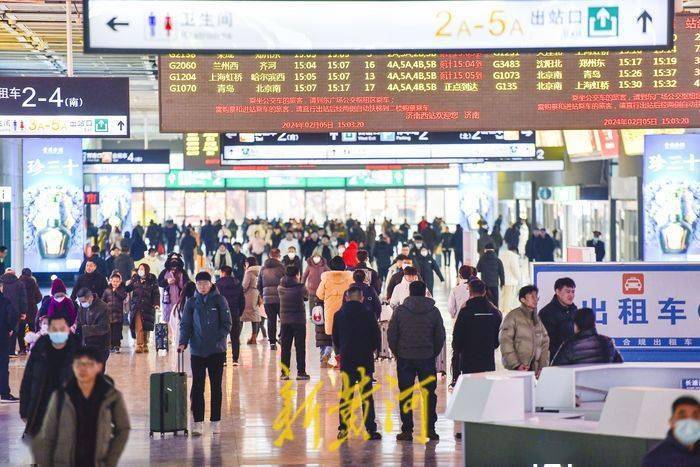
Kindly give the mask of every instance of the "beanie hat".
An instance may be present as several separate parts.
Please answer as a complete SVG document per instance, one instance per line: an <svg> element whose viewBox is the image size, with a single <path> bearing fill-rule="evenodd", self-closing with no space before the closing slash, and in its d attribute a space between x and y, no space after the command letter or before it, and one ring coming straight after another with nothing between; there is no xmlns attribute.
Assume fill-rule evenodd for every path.
<svg viewBox="0 0 700 467"><path fill-rule="evenodd" d="M60 278L57 278L52 282L51 293L52 296L60 292L65 294L68 292L64 283Z"/></svg>

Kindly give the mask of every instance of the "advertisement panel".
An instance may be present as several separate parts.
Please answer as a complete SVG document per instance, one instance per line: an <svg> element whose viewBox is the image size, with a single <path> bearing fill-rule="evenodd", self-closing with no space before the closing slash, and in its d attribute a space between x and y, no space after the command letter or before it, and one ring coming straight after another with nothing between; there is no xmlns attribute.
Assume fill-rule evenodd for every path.
<svg viewBox="0 0 700 467"><path fill-rule="evenodd" d="M552 264L533 264L533 281L540 291L540 308L546 304L554 292L554 283L560 277L571 277L576 283L576 304L580 307L588 307L596 311L597 332L613 338L625 361L700 361L700 297L697 293L697 288L700 283L700 263L636 263Z"/></svg>
<svg viewBox="0 0 700 467"><path fill-rule="evenodd" d="M458 189L460 208L460 223L465 230L477 231L479 227L479 221L484 220L491 228L496 217L497 204L498 200L498 193L495 173L471 172L466 172L461 167Z"/></svg>
<svg viewBox="0 0 700 467"><path fill-rule="evenodd" d="M24 265L36 272L77 272L83 258L84 230L82 151L82 139L25 139L23 143L23 182L24 222Z"/></svg>
<svg viewBox="0 0 700 467"><path fill-rule="evenodd" d="M124 174L120 175L114 174L101 174L97 176L97 183L100 201L98 211L97 225L101 225L107 219L112 227L119 227L122 232L132 231L131 210L131 192L132 188L130 176Z"/></svg>
<svg viewBox="0 0 700 467"><path fill-rule="evenodd" d="M683 135L648 135L645 139L645 146L643 180L643 258L647 261L700 261L700 134L685 134Z"/></svg>

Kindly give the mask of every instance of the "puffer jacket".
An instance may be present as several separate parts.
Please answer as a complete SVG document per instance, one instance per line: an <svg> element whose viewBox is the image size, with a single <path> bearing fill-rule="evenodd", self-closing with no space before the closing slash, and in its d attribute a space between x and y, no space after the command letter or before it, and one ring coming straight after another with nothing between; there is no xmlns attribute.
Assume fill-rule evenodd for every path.
<svg viewBox="0 0 700 467"><path fill-rule="evenodd" d="M218 291L226 300L231 314L232 320L239 321L245 308L245 301L243 289L241 284L234 276L227 276L219 279L216 283L216 287Z"/></svg>
<svg viewBox="0 0 700 467"><path fill-rule="evenodd" d="M441 315L432 298L415 296L409 296L394 312L388 326L387 336L389 347L397 358L408 359L424 359L435 358L441 351L445 342L446 334Z"/></svg>
<svg viewBox="0 0 700 467"><path fill-rule="evenodd" d="M332 335L334 314L341 308L343 301L343 296L353 282L352 272L348 271L327 271L322 274L320 283L316 293L317 299L323 302L324 314L324 332L329 335Z"/></svg>
<svg viewBox="0 0 700 467"><path fill-rule="evenodd" d="M20 417L28 420L24 432L33 437L39 432L50 398L54 391L60 387L73 376L72 364L74 352L82 346L79 340L74 334L70 334L65 349L65 353L61 368L59 370L58 387L54 387L54 382L49 379L49 352L58 351L53 348L48 335L40 337L36 342L30 354L23 376L20 389Z"/></svg>
<svg viewBox="0 0 700 467"><path fill-rule="evenodd" d="M504 318L499 331L499 340L503 364L506 369L513 370L522 364L529 367L530 371L537 371L549 364L549 339L546 329L535 312L522 306L513 310Z"/></svg>
<svg viewBox="0 0 700 467"><path fill-rule="evenodd" d="M309 295L315 295L321 280L321 275L325 272L329 270L325 259L321 257L319 264L315 264L310 257L306 262L307 266L302 277L302 282L306 287Z"/></svg>
<svg viewBox="0 0 700 467"><path fill-rule="evenodd" d="M216 288L212 287L209 293L205 295L196 292L193 298L187 300L182 315L180 326L180 334L179 345L190 346L191 355L202 357L207 357L214 354L226 352L226 344L232 324L231 315L225 298L219 294Z"/></svg>
<svg viewBox="0 0 700 467"><path fill-rule="evenodd" d="M32 448L36 465L47 466L75 466L76 445L80 440L76 439L77 426L76 410L68 393L77 389L69 386L77 384L73 381L69 381L64 389L57 390L51 397L40 433L33 441ZM115 389L111 380L106 376L100 375L94 389L105 391L98 412L94 466L99 467L115 467L127 442L131 427L126 406L121 393Z"/></svg>
<svg viewBox="0 0 700 467"><path fill-rule="evenodd" d="M259 290L257 288L258 279L261 268L260 266L251 266L246 269L242 283L245 299L245 307L240 321L249 322L260 322L261 318L258 305L260 296Z"/></svg>
<svg viewBox="0 0 700 467"><path fill-rule="evenodd" d="M296 277L286 276L282 278L278 287L278 292L280 300L280 319L282 324L304 324L306 321L306 312L304 302L308 300L308 292L302 283L298 281Z"/></svg>
<svg viewBox="0 0 700 467"><path fill-rule="evenodd" d="M160 295L156 277L151 273L143 279L137 276L132 277L130 285L126 287L127 291L132 293L130 301L129 321L132 337L136 338L135 331L135 322L134 318L137 312L141 312L141 318L144 331L153 331L155 323L155 308L159 306L160 302Z"/></svg>
<svg viewBox="0 0 700 467"><path fill-rule="evenodd" d="M273 304L279 304L279 297L277 289L281 280L285 273L285 267L279 260L272 258L268 258L261 269L257 287L263 298L264 305Z"/></svg>
<svg viewBox="0 0 700 467"><path fill-rule="evenodd" d="M590 329L582 331L570 338L564 341L557 353L552 359L552 366L579 364L593 364L622 363L622 358L616 349L612 339L606 336L599 335L595 329Z"/></svg>
<svg viewBox="0 0 700 467"><path fill-rule="evenodd" d="M110 331L108 307L101 299L95 296L92 303L89 308L84 308L79 305L75 306L78 311L76 323L76 334L81 340L83 345L94 347L102 351L108 351L110 344Z"/></svg>
<svg viewBox="0 0 700 467"><path fill-rule="evenodd" d="M23 283L13 274L6 273L0 276L0 281L4 286L3 292L4 296L11 304L11 308L12 312L10 316L10 320L12 329L15 329L18 321L21 315L28 313L28 307L26 291Z"/></svg>
<svg viewBox="0 0 700 467"><path fill-rule="evenodd" d="M38 303L40 303L42 299L42 295L36 280L33 276L21 275L18 280L24 284L27 297L28 320L33 323L36 318L38 311Z"/></svg>
<svg viewBox="0 0 700 467"><path fill-rule="evenodd" d="M109 322L113 324L122 323L124 318L124 301L127 295L127 291L123 285L120 285L115 291L111 286L105 290L101 298L107 304L109 316Z"/></svg>
<svg viewBox="0 0 700 467"><path fill-rule="evenodd" d="M575 304L566 307L560 303L556 295L555 295L550 302L539 311L539 317L546 329L550 340L550 356L553 357L560 347L563 342L574 335L573 313L577 308Z"/></svg>

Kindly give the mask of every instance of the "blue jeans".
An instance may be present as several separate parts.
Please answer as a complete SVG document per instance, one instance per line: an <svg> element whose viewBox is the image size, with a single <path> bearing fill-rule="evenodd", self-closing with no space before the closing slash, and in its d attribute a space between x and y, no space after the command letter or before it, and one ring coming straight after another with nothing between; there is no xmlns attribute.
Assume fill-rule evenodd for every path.
<svg viewBox="0 0 700 467"><path fill-rule="evenodd" d="M400 393L412 387L416 382L416 377L419 383L431 376L434 378L432 382L423 386L428 392L428 396L427 413L421 415L427 418L427 423L428 433L435 431L435 424L437 420L436 407L437 401L436 390L437 382L435 358L423 359L404 359L397 356L397 364L398 382ZM399 408L402 425L401 432L413 432L414 425L413 420L413 411L409 410L406 414L401 408L404 404L399 404Z"/></svg>

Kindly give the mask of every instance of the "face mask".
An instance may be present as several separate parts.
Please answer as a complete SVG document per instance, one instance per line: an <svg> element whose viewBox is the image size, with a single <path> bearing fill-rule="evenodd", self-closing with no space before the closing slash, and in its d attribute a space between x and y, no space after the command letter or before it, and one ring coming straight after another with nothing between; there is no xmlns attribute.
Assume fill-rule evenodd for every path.
<svg viewBox="0 0 700 467"><path fill-rule="evenodd" d="M65 298L65 296L57 296L59 297L54 297L54 299L56 302L61 303Z"/></svg>
<svg viewBox="0 0 700 467"><path fill-rule="evenodd" d="M145 271L141 270L138 271L138 276L142 278L146 276Z"/></svg>
<svg viewBox="0 0 700 467"><path fill-rule="evenodd" d="M417 248L421 248L423 244L420 242L416 242L416 246Z"/></svg>
<svg viewBox="0 0 700 467"><path fill-rule="evenodd" d="M674 428L674 436L679 442L687 446L691 446L700 440L700 421L688 418L677 421Z"/></svg>
<svg viewBox="0 0 700 467"><path fill-rule="evenodd" d="M67 332L49 332L48 334L52 343L58 345L66 343L68 339L69 333Z"/></svg>
<svg viewBox="0 0 700 467"><path fill-rule="evenodd" d="M320 263L320 259L322 258L319 257L313 257L312 261L316 264Z"/></svg>
<svg viewBox="0 0 700 467"><path fill-rule="evenodd" d="M428 252L424 250L420 252L421 256L426 257L427 257L428 253Z"/></svg>
<svg viewBox="0 0 700 467"><path fill-rule="evenodd" d="M89 308L91 304L89 303L83 302L79 302L81 307L85 309L88 309Z"/></svg>
<svg viewBox="0 0 700 467"><path fill-rule="evenodd" d="M290 252L286 255L291 259L294 259L296 257L296 253Z"/></svg>
<svg viewBox="0 0 700 467"><path fill-rule="evenodd" d="M337 246L338 244L338 242L337 241L333 241L332 244L333 246Z"/></svg>

